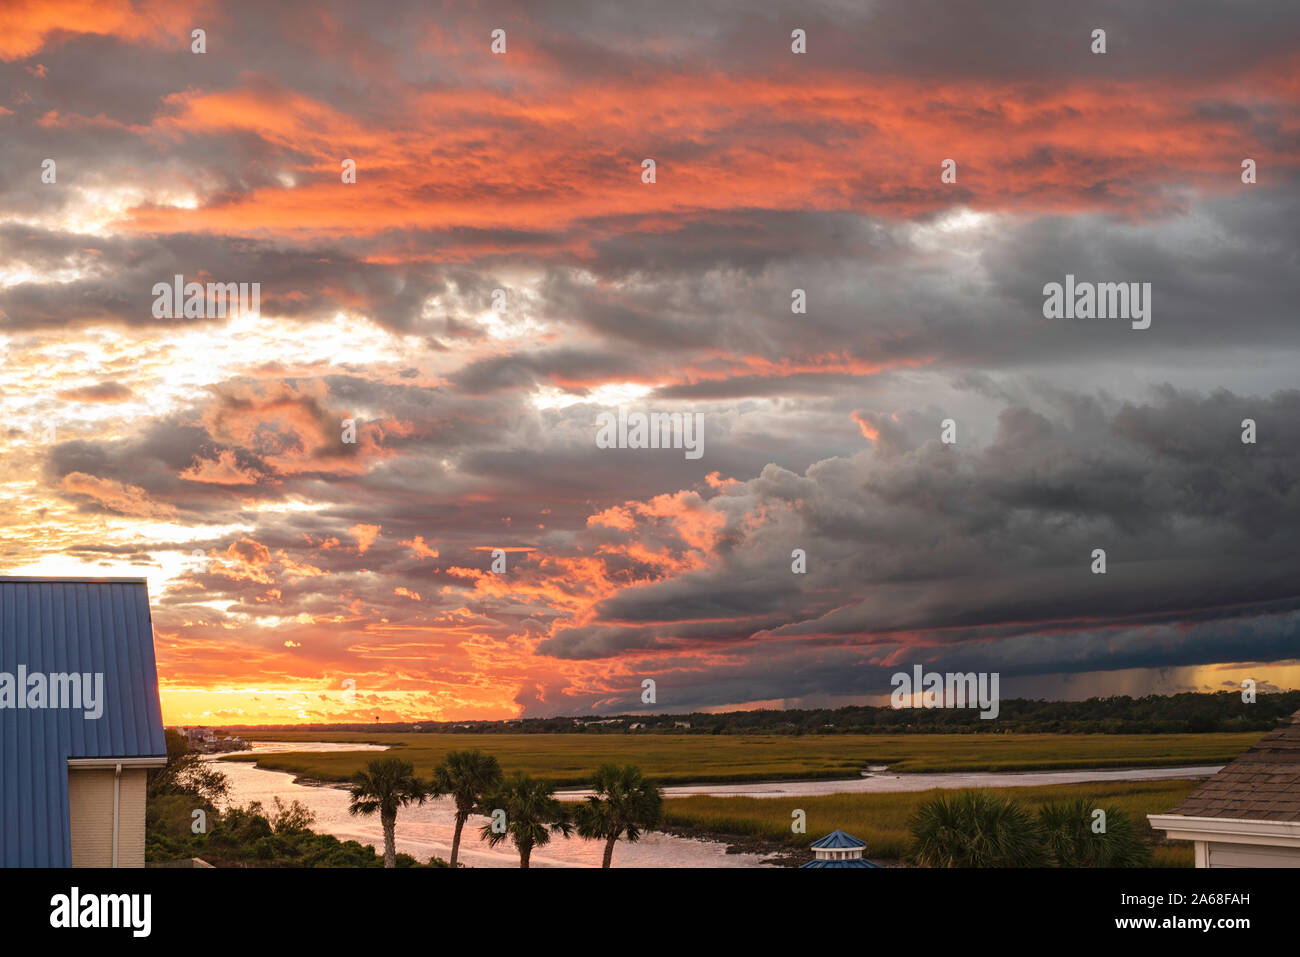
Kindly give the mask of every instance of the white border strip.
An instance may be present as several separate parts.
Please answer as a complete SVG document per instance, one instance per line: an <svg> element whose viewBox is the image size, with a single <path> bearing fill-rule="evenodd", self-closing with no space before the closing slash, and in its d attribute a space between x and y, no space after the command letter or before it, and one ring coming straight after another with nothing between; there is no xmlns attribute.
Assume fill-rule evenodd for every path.
<svg viewBox="0 0 1300 957"><path fill-rule="evenodd" d="M1166 831L1169 839L1280 846L1285 847L1300 847L1300 821L1275 821L1251 819L1195 817L1167 815L1146 815L1153 828Z"/></svg>
<svg viewBox="0 0 1300 957"><path fill-rule="evenodd" d="M125 769L132 768L155 768L164 767L168 760L166 756L154 757L130 757L116 758L112 757L96 758L69 758L67 762L69 768L76 769L114 769L120 766Z"/></svg>

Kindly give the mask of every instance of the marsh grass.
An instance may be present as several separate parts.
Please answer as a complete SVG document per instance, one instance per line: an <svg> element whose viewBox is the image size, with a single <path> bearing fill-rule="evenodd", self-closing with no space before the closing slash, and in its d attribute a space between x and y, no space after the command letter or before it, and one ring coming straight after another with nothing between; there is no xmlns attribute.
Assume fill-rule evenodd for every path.
<svg viewBox="0 0 1300 957"><path fill-rule="evenodd" d="M908 822L919 807L939 792L933 791L770 798L697 796L666 799L663 809L666 826L721 835L758 838L804 849L817 838L839 827L867 842L867 858L894 861L903 859L912 845ZM1146 814L1166 813L1201 782L1193 780L1143 782L1112 782L994 789L1035 813L1046 803L1084 798L1122 809L1138 822L1140 831L1153 846L1153 867L1192 867L1193 856L1190 844L1156 844L1160 837L1146 822ZM795 834L791 832L792 810L801 809L807 814L807 834Z"/></svg>
<svg viewBox="0 0 1300 957"><path fill-rule="evenodd" d="M584 786L598 767L608 762L637 764L648 777L662 784L853 778L868 764L885 764L894 772L1015 771L1204 765L1228 763L1262 736L1257 732L1153 735L981 734L827 735L561 734L468 734L305 732L254 732L241 735L252 740L345 742L387 744L425 776L451 751L474 747L495 756L504 769L546 778L559 787ZM374 752L286 752L263 755L237 753L224 760L257 761L260 767L325 781L345 781L375 758Z"/></svg>

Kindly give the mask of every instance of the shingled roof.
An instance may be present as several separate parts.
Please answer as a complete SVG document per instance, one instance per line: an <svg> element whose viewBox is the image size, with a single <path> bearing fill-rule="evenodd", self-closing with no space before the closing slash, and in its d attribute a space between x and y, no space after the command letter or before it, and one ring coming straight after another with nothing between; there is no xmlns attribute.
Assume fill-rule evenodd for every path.
<svg viewBox="0 0 1300 957"><path fill-rule="evenodd" d="M1300 712L1296 712L1285 724L1261 738L1255 745L1197 788L1169 813L1188 817L1300 822Z"/></svg>

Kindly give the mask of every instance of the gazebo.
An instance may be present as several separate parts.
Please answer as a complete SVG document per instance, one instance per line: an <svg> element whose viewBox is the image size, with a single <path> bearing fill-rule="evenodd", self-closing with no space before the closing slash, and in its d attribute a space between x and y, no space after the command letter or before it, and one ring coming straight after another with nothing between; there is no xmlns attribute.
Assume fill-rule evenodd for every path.
<svg viewBox="0 0 1300 957"><path fill-rule="evenodd" d="M882 866L862 858L866 842L837 829L810 845L815 855L815 859L803 864L800 868L878 868Z"/></svg>

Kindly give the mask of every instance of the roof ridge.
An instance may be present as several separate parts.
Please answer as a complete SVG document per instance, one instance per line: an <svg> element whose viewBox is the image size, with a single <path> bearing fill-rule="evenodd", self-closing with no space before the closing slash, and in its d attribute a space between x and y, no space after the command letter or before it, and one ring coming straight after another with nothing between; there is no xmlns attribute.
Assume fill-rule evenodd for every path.
<svg viewBox="0 0 1300 957"><path fill-rule="evenodd" d="M123 576L8 576L0 575L0 584L13 583L83 583L92 584L147 583L147 577Z"/></svg>

